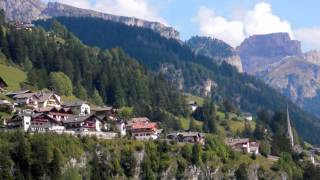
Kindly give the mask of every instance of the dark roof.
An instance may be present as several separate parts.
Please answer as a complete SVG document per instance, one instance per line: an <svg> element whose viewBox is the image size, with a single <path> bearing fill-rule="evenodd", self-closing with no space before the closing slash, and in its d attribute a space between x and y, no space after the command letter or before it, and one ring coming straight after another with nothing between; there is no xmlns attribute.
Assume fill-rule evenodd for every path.
<svg viewBox="0 0 320 180"><path fill-rule="evenodd" d="M87 104L87 102L80 100L74 100L76 101L72 101L66 102L64 103L63 106L68 107L78 107L84 104Z"/></svg>
<svg viewBox="0 0 320 180"><path fill-rule="evenodd" d="M21 91L9 92L5 95L8 96L14 96L20 94L30 93L33 91L27 90L19 90Z"/></svg>
<svg viewBox="0 0 320 180"><path fill-rule="evenodd" d="M112 107L97 107L93 108L90 110L98 112L101 111L110 111L114 108Z"/></svg>
<svg viewBox="0 0 320 180"><path fill-rule="evenodd" d="M100 122L101 120L101 119L95 115L93 114L89 115L82 116L80 115L69 116L67 120L64 121L64 123L68 123L79 122L83 122L92 117L94 117L98 119Z"/></svg>

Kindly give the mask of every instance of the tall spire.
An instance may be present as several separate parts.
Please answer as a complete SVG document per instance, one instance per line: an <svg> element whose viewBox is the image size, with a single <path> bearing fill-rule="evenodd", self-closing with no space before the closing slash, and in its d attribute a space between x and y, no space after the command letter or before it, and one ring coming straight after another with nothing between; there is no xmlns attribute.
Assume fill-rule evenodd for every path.
<svg viewBox="0 0 320 180"><path fill-rule="evenodd" d="M290 141L291 147L294 147L294 139L291 125L289 113L288 104L287 105L287 137Z"/></svg>

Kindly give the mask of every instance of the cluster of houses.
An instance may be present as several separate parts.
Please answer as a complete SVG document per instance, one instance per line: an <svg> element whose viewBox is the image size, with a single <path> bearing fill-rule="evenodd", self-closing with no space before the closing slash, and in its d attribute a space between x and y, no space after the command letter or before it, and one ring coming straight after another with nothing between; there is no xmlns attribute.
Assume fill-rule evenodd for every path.
<svg viewBox="0 0 320 180"><path fill-rule="evenodd" d="M92 107L86 102L79 100L63 103L60 96L53 92L45 92L41 91L37 92L33 92L29 90L22 90L20 91L7 93L6 96L10 97L13 101L13 103L7 100L1 100L0 105L10 107L14 113L13 116L5 121L6 130L17 129L17 128L22 129L27 132L36 133L48 132L65 133L83 136L88 135L94 135L101 138L110 139L116 137L117 135L124 136L129 132L137 139L155 139L159 137L160 131L156 123L152 122L147 117L136 118L126 121L119 119L117 113L117 109L110 107ZM115 129L111 129L111 125L115 125Z"/></svg>
<svg viewBox="0 0 320 180"><path fill-rule="evenodd" d="M259 154L259 143L254 141L250 141L250 139L248 138L227 138L225 142L225 144L231 147L232 149L246 153L255 154Z"/></svg>
<svg viewBox="0 0 320 180"><path fill-rule="evenodd" d="M47 92L41 91L37 92L33 92L29 90L23 90L15 92L10 92L6 93L6 96L12 99L13 103L7 100L0 100L0 106L7 106L11 108L14 115L4 122L5 130L20 129L26 132L35 133L43 133L48 132L65 133L80 136L95 136L99 138L110 139L120 136L124 136L129 133L133 138L138 140L159 139L162 130L158 128L158 123L150 121L147 117L138 117L127 120L120 119L118 115L118 110L112 107L92 107L87 102L79 100L63 103L60 96L53 92ZM166 137L170 140L174 140L181 142L199 143L204 144L204 135L196 132L185 132L181 133L171 133Z"/></svg>

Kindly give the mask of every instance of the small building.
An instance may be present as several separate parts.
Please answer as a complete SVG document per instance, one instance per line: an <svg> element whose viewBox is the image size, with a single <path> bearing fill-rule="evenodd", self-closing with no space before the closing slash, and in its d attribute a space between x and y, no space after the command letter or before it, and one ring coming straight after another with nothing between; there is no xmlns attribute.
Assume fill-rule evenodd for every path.
<svg viewBox="0 0 320 180"><path fill-rule="evenodd" d="M3 92L6 87L8 87L8 85L1 76L0 78L0 92Z"/></svg>
<svg viewBox="0 0 320 180"><path fill-rule="evenodd" d="M31 124L32 113L21 113L17 114L12 117L7 121L6 122L6 128L9 129L21 129L26 132L27 132Z"/></svg>
<svg viewBox="0 0 320 180"><path fill-rule="evenodd" d="M82 116L84 115L88 115L91 114L91 109L90 105L86 102L85 101L77 100L78 101L68 102L62 105L64 106L62 107L69 108L76 114L78 114Z"/></svg>
<svg viewBox="0 0 320 180"><path fill-rule="evenodd" d="M244 115L245 120L250 121L254 120L253 119L253 117L251 113L245 112L247 113L243 113L243 117Z"/></svg>
<svg viewBox="0 0 320 180"><path fill-rule="evenodd" d="M102 128L102 123L100 118L99 118L95 115L88 115L84 116L74 115L75 116L70 116L65 122L64 120L64 125L66 128L66 129L78 131L96 131L100 132Z"/></svg>
<svg viewBox="0 0 320 180"><path fill-rule="evenodd" d="M17 94L12 97L16 102L18 105L22 106L26 106L33 109L47 107L60 107L61 105L61 100L60 96L52 92L38 92L36 93L25 93Z"/></svg>
<svg viewBox="0 0 320 180"><path fill-rule="evenodd" d="M177 140L178 142L187 143L198 143L204 145L205 142L204 135L203 133L195 132L180 132L176 133L171 133L167 135L167 139L172 140Z"/></svg>
<svg viewBox="0 0 320 180"><path fill-rule="evenodd" d="M113 120L117 120L117 109L115 109L112 107L96 107L91 109L92 113L100 117L101 117Z"/></svg>
<svg viewBox="0 0 320 180"><path fill-rule="evenodd" d="M229 146L233 149L236 150L241 151L246 153L250 153L259 154L259 143L255 142L250 142L250 139L248 138L227 138L226 143Z"/></svg>
<svg viewBox="0 0 320 180"><path fill-rule="evenodd" d="M154 139L152 140L158 139L159 133L160 132L158 128L157 123L153 122L152 122L146 117L141 117L137 118L132 118L128 123L126 127L129 132L131 132L132 136L133 137L138 140L143 140Z"/></svg>
<svg viewBox="0 0 320 180"><path fill-rule="evenodd" d="M198 105L196 101L190 101L189 100L188 105L192 112L194 112L198 107Z"/></svg>

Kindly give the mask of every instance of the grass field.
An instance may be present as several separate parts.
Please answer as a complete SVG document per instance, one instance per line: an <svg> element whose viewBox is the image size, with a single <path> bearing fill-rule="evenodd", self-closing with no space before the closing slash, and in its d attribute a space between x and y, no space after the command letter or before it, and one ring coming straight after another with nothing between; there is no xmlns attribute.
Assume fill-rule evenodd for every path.
<svg viewBox="0 0 320 180"><path fill-rule="evenodd" d="M188 130L189 128L190 123L190 119L184 118L181 117L180 119L182 127L184 130ZM201 127L202 127L203 123L203 122L195 120L195 122L194 120L195 124Z"/></svg>
<svg viewBox="0 0 320 180"><path fill-rule="evenodd" d="M20 83L25 82L27 77L25 72L24 72L19 69L9 66L1 64L0 65L0 77L2 77L8 85L7 91L16 90L20 89Z"/></svg>

